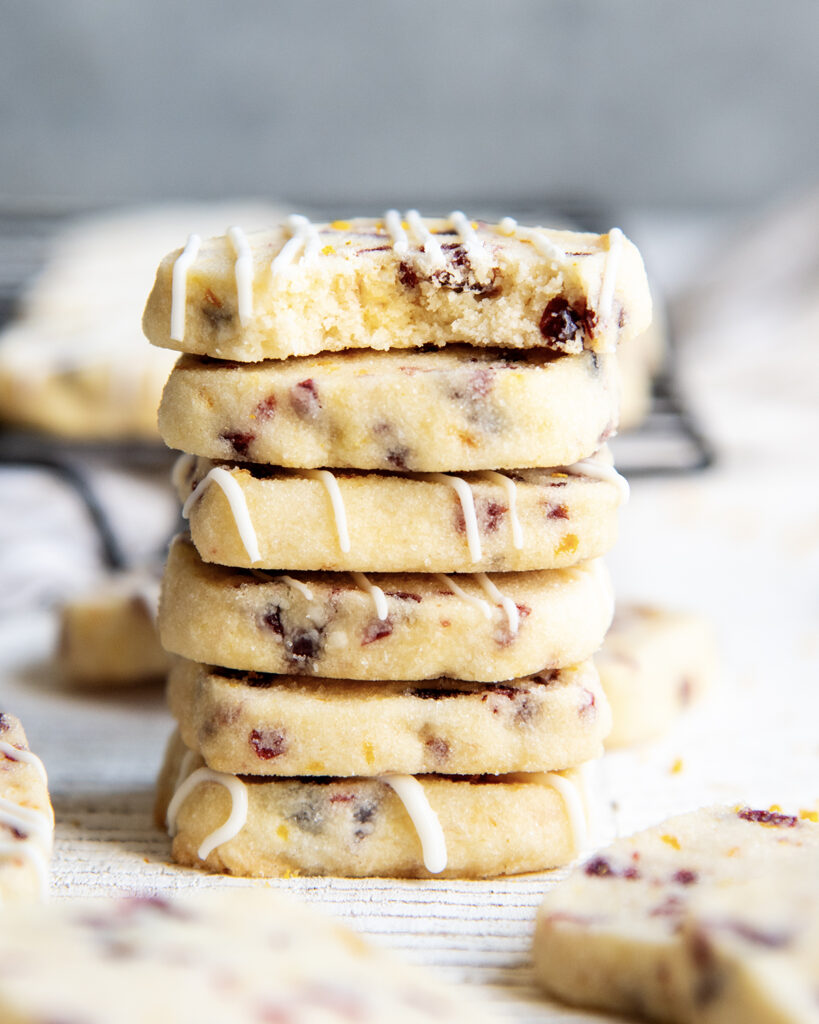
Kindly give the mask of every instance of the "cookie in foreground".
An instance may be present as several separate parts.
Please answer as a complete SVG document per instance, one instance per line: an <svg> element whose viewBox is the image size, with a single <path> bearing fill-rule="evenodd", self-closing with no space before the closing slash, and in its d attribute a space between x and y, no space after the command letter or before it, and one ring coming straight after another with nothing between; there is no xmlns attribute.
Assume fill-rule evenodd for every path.
<svg viewBox="0 0 819 1024"><path fill-rule="evenodd" d="M570 1003L677 1024L814 1024L819 1018L816 996L819 979L819 828L814 811L791 815L777 809L708 808L667 820L654 828L620 840L578 868L546 896L539 911L534 943L535 974L546 991Z"/></svg>
<svg viewBox="0 0 819 1024"><path fill-rule="evenodd" d="M202 754L208 767L232 774L291 776L371 776L390 773L502 774L512 772L562 770L598 757L611 720L593 662L505 683L469 683L448 679L429 680L421 684L380 681L366 682L269 675L226 670L176 658L168 679L168 701L186 745Z"/></svg>
<svg viewBox="0 0 819 1024"><path fill-rule="evenodd" d="M487 877L539 870L565 865L585 846L588 816L583 767L560 773L529 773L495 776L387 775L371 778L282 778L228 775L205 768L200 757L187 749L176 732L170 742L158 783L157 821L173 834L172 856L179 863L228 874L269 877L293 874L315 875L411 877Z"/></svg>
<svg viewBox="0 0 819 1024"><path fill-rule="evenodd" d="M616 429L618 412L617 357L588 353L554 358L542 349L522 352L494 348L474 349L459 344L440 351L355 351L249 364L220 362L191 356L182 357L168 379L159 409L159 430L168 447L213 459L294 467L429 472L565 466L594 454Z"/></svg>
<svg viewBox="0 0 819 1024"><path fill-rule="evenodd" d="M45 897L48 890L49 864L53 843L54 817L48 792L46 772L41 760L30 751L24 730L18 718L3 712L0 716L0 904L35 901Z"/></svg>
<svg viewBox="0 0 819 1024"><path fill-rule="evenodd" d="M568 467L454 475L340 471L321 474L248 464L219 463L182 455L173 474L196 548L204 561L233 566L314 571L433 572L518 571L566 567L607 553L616 539L619 506L627 497L628 485L613 467L607 447L592 457Z"/></svg>
<svg viewBox="0 0 819 1024"><path fill-rule="evenodd" d="M380 574L296 573L287 575L219 566L202 562L190 541L178 536L171 546L160 599L159 627L162 644L171 652L205 664L270 673L315 675L339 679L416 680L447 676L457 679L494 682L579 663L599 648L613 613L613 596L607 571L599 560L569 568L518 573L442 575L432 574Z"/></svg>
<svg viewBox="0 0 819 1024"><path fill-rule="evenodd" d="M414 1024L461 1021L467 1012L470 1020L489 1023L490 1015L470 1004L463 990L455 992L372 946L346 928L267 888L230 888L177 895L171 900L153 895L129 898L69 900L47 907L8 908L4 913L0 978L0 1018L16 1024L67 1021L89 1024L197 1024L212 1021L240 1024L283 1022L344 1022Z"/></svg>
<svg viewBox="0 0 819 1024"><path fill-rule="evenodd" d="M173 251L161 262L143 319L143 329L153 344L222 359L254 361L357 348L380 349L466 342L475 346L550 347L559 352L613 351L619 341L639 334L650 323L651 302L642 261L637 249L618 229L599 235L519 227L510 217L498 224L470 222L459 212L445 219L425 220L412 210L404 221L392 210L381 220L360 219L313 225L298 215L272 230L246 233L238 227L205 242L193 235L184 250Z"/></svg>

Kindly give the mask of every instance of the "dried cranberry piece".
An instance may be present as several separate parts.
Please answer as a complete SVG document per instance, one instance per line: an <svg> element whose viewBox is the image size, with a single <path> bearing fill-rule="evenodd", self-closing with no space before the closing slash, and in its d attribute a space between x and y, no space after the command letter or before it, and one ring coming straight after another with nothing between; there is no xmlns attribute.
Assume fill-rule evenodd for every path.
<svg viewBox="0 0 819 1024"><path fill-rule="evenodd" d="M414 267L403 261L399 263L397 271L398 280L402 286L410 290L415 289L418 285L419 279Z"/></svg>
<svg viewBox="0 0 819 1024"><path fill-rule="evenodd" d="M575 350L577 346L572 344L579 332L591 336L596 322L596 315L587 306L584 299L573 306L563 297L557 295L547 303L540 320L540 331L548 346L563 351Z"/></svg>
<svg viewBox="0 0 819 1024"><path fill-rule="evenodd" d="M0 732L6 732L10 727L10 723L5 713L0 713Z"/></svg>
<svg viewBox="0 0 819 1024"><path fill-rule="evenodd" d="M281 616L281 607L277 605L270 605L261 615L262 622L276 634L283 637L285 632Z"/></svg>
<svg viewBox="0 0 819 1024"><path fill-rule="evenodd" d="M254 412L256 419L263 422L272 418L275 413L277 405L277 399L275 394L271 394L256 405Z"/></svg>
<svg viewBox="0 0 819 1024"><path fill-rule="evenodd" d="M448 758L450 750L450 746L448 742L440 737L435 736L428 738L425 742L425 746L436 760L443 761Z"/></svg>
<svg viewBox="0 0 819 1024"><path fill-rule="evenodd" d="M481 511L481 525L485 533L491 533L497 531L502 520L507 511L507 507L497 502L489 501Z"/></svg>
<svg viewBox="0 0 819 1024"><path fill-rule="evenodd" d="M365 629L361 643L362 647L390 635L393 631L393 626L389 617L385 620L374 620L369 623Z"/></svg>
<svg viewBox="0 0 819 1024"><path fill-rule="evenodd" d="M400 470L406 470L408 467L408 460L410 453L409 447L402 445L398 445L388 449L386 456L386 461L392 466Z"/></svg>
<svg viewBox="0 0 819 1024"><path fill-rule="evenodd" d="M797 817L769 810L756 810L746 807L737 812L740 819L752 822L775 826L776 827L795 827L798 823Z"/></svg>
<svg viewBox="0 0 819 1024"><path fill-rule="evenodd" d="M250 432L245 433L239 432L225 431L219 434L220 439L228 443L237 457L243 459L248 457L248 453L249 447L256 437L256 435Z"/></svg>
<svg viewBox="0 0 819 1024"><path fill-rule="evenodd" d="M391 597L402 600L406 600L420 603L422 599L420 595L403 591L385 591L385 595Z"/></svg>
<svg viewBox="0 0 819 1024"><path fill-rule="evenodd" d="M317 387L313 379L309 378L303 381L299 382L290 389L290 403L294 412L302 419L315 419L320 413L322 406Z"/></svg>
<svg viewBox="0 0 819 1024"><path fill-rule="evenodd" d="M547 514L547 518L552 519L560 519L569 520L569 514L566 504L561 504L559 505L551 506Z"/></svg>
<svg viewBox="0 0 819 1024"><path fill-rule="evenodd" d="M316 628L294 631L291 639L286 642L289 653L296 662L305 662L315 659L321 650L321 634Z"/></svg>
<svg viewBox="0 0 819 1024"><path fill-rule="evenodd" d="M602 877L616 877L617 873L607 859L601 856L597 856L588 862L584 869L585 874L589 876Z"/></svg>
<svg viewBox="0 0 819 1024"><path fill-rule="evenodd" d="M271 760L285 753L288 747L285 730L280 729L253 729L250 734L249 741L259 759Z"/></svg>
<svg viewBox="0 0 819 1024"><path fill-rule="evenodd" d="M672 881L682 885L690 885L695 883L698 879L698 873L694 871L685 869L681 869L672 876Z"/></svg>

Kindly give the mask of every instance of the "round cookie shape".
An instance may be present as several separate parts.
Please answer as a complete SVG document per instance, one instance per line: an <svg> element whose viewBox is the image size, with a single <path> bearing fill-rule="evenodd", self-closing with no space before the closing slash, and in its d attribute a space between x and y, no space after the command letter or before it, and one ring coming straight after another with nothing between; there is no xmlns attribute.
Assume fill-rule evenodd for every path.
<svg viewBox="0 0 819 1024"><path fill-rule="evenodd" d="M185 355L178 363L167 382L159 411L159 430L168 447L214 459L302 468L334 467L372 470L438 472L570 465L595 453L617 427L616 357L591 353L553 358L543 349L521 352L451 346L442 351L349 352L252 364L222 363Z"/></svg>
<svg viewBox="0 0 819 1024"><path fill-rule="evenodd" d="M611 724L608 709L593 662L505 683L470 683L441 679L417 685L387 681L365 682L268 675L213 668L178 658L171 669L168 682L168 701L186 745L201 754L209 768L232 774L291 776L369 776L395 773L500 774L523 771L556 771L602 755L602 740Z"/></svg>
<svg viewBox="0 0 819 1024"><path fill-rule="evenodd" d="M616 540L618 508L626 486L613 469L606 449L597 456L567 469L534 469L506 473L466 473L460 478L469 488L463 496L457 476L391 474L339 471L332 474L341 508L334 503L324 478L298 471L232 464L181 456L177 483L181 501L189 500L188 518L193 541L203 560L225 565L274 569L283 566L302 571L432 572L515 571L563 567L605 554ZM261 557L252 562L243 530L245 511ZM224 478L214 468L228 472L238 487L238 499L221 485Z"/></svg>
<svg viewBox="0 0 819 1024"><path fill-rule="evenodd" d="M549 993L568 1002L628 1016L636 1014L659 1021L814 1021L816 965L819 954L819 872L819 828L814 810L790 815L777 808L740 807L707 808L673 818L634 836L620 839L582 865L546 895L539 911L533 949L536 978Z"/></svg>
<svg viewBox="0 0 819 1024"><path fill-rule="evenodd" d="M613 595L606 570L598 560L566 569L487 575L374 574L369 577L330 573L282 575L203 564L191 542L180 537L171 546L160 599L159 630L164 648L190 660L230 668L282 674L306 674L339 679L418 680L444 676L471 681L500 681L579 663L600 647L613 612Z"/></svg>
<svg viewBox="0 0 819 1024"><path fill-rule="evenodd" d="M173 818L173 857L178 863L238 875L269 877L294 874L315 875L411 877L488 877L557 867L570 861L582 843L587 814L582 772L576 769L555 775L543 773L491 776L417 776L417 780L440 829L446 849L446 867L433 873L426 868L421 840L412 819L394 788L381 778L241 778L213 772L193 781ZM203 765L200 757L190 755L175 733L169 746L158 787L157 820L164 825L173 794ZM208 851L212 835L233 817L228 836ZM246 806L246 811L236 816L237 801Z"/></svg>
<svg viewBox="0 0 819 1024"><path fill-rule="evenodd" d="M153 344L221 359L256 361L351 349L408 348L459 343L527 348L549 346L560 352L613 351L618 341L639 334L650 321L651 302L641 257L633 244L616 229L606 236L517 227L509 218L499 226L457 218L425 221L416 216L410 222L370 220L311 225L301 217L267 231L246 233L234 227L226 236L203 241L192 237L185 249L170 253L161 263L143 316L143 329Z"/></svg>
<svg viewBox="0 0 819 1024"><path fill-rule="evenodd" d="M628 604L618 606L602 647L595 658L601 681L612 708L613 728L606 741L607 747L614 748L645 741L665 731L683 711L710 689L716 673L717 661L713 631L708 621L696 614L674 611L646 605Z"/></svg>

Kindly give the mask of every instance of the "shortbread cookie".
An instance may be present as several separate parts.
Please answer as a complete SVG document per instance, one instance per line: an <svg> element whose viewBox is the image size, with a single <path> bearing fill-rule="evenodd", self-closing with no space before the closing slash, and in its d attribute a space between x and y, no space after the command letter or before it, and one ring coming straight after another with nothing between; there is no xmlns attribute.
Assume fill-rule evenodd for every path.
<svg viewBox="0 0 819 1024"><path fill-rule="evenodd" d="M181 500L186 501L192 539L203 560L231 566L329 571L428 572L514 571L563 567L605 554L616 540L618 506L627 494L627 485L612 467L610 454L605 449L595 457L563 470L544 469L438 476L338 471L321 479L304 472L249 465L219 464L182 455L174 473Z"/></svg>
<svg viewBox="0 0 819 1024"><path fill-rule="evenodd" d="M67 900L46 908L16 908L3 913L0 1018L9 1024L39 1024L56 1021L89 1024L265 1024L386 1024L453 1024L465 1018L486 1024L490 1016L470 1005L462 989L456 993L367 943L355 933L266 887L234 887L176 895L172 901L153 895L114 899Z"/></svg>
<svg viewBox="0 0 819 1024"><path fill-rule="evenodd" d="M159 593L159 581L143 573L125 573L108 580L93 592L66 600L60 610L60 631L57 652L58 665L64 681L71 686L104 688L134 685L157 680L165 676L169 666L169 658L160 645L155 623Z"/></svg>
<svg viewBox="0 0 819 1024"><path fill-rule="evenodd" d="M0 905L21 901L30 901L44 898L48 890L48 868L53 842L54 817L48 793L46 772L40 759L30 751L23 728L19 720L11 714L0 713Z"/></svg>
<svg viewBox="0 0 819 1024"><path fill-rule="evenodd" d="M144 332L154 344L219 358L254 361L357 348L380 349L465 342L473 345L546 346L562 352L612 351L619 340L642 332L650 321L650 299L641 258L635 247L617 229L604 236L518 227L510 219L499 225L466 221L462 214L446 220L402 220L394 213L383 221L363 220L311 225L301 217L271 231L246 234L240 230L170 253L161 264L143 319Z"/></svg>
<svg viewBox="0 0 819 1024"><path fill-rule="evenodd" d="M616 357L589 353L552 359L542 350L516 353L494 349L480 350L459 346L440 351L352 352L254 364L226 364L185 356L179 361L166 386L159 412L160 433L169 447L214 459L252 462L300 468L333 467L393 470L436 471L565 466L596 453L617 423Z"/></svg>
<svg viewBox="0 0 819 1024"><path fill-rule="evenodd" d="M462 774L561 770L600 756L611 718L592 662L505 683L467 683L441 679L417 685L385 681L366 683L347 680L306 680L302 677L265 675L210 667L178 659L170 671L167 698L186 745L202 754L208 767L233 774L292 776L302 775L361 776L439 772Z"/></svg>
<svg viewBox="0 0 819 1024"><path fill-rule="evenodd" d="M652 829L617 842L584 865L546 896L539 913L534 949L536 975L546 990L567 1001L624 1014L639 1014L659 1021L757 1024L817 1021L816 993L819 962L819 831L814 812L801 816L748 808L711 808L671 819Z"/></svg>
<svg viewBox="0 0 819 1024"><path fill-rule="evenodd" d="M20 300L18 317L0 334L0 421L76 439L157 439L156 412L162 389L175 360L170 355L147 347L138 323L158 260L185 230L220 232L237 217L261 227L281 217L281 212L265 204L233 203L165 205L82 217L72 221L50 241L45 264Z"/></svg>
<svg viewBox="0 0 819 1024"><path fill-rule="evenodd" d="M174 832L173 857L180 863L236 875L277 876L284 874L420 877L484 877L550 868L569 862L585 841L587 813L581 772L489 776L389 775L373 778L239 778L208 769L173 735L160 778L157 815Z"/></svg>
<svg viewBox="0 0 819 1024"><path fill-rule="evenodd" d="M618 605L611 627L595 660L604 689L612 706L613 728L606 742L610 748L647 740L666 730L678 715L709 688L715 676L717 662L713 632L708 622L700 616L641 605Z"/></svg>
<svg viewBox="0 0 819 1024"><path fill-rule="evenodd" d="M579 663L598 649L611 620L613 599L609 579L600 561L566 569L507 574L446 576L434 574L312 574L282 575L203 564L190 541L178 537L172 546L163 582L159 621L161 641L168 651L205 664L280 674L310 674L340 679L417 680L443 676L472 681L500 681Z"/></svg>

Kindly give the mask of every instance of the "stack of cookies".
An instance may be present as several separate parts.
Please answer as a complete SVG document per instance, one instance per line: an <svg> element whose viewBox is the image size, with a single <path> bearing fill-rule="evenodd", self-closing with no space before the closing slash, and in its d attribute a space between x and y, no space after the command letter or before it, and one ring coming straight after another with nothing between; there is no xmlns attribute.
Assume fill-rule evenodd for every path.
<svg viewBox="0 0 819 1024"><path fill-rule="evenodd" d="M158 422L166 444L183 452L174 476L191 530L170 548L158 620L163 645L177 657L169 678L169 700L178 725L160 779L159 813L172 832L176 860L241 875L311 874L484 876L549 868L569 861L583 843L586 814L582 766L599 755L611 718L591 657L602 641L614 610L611 588L598 558L613 544L623 487L604 445L617 423L615 344L647 327L650 302L640 255L618 230L601 236L468 221L460 212L436 221L390 211L383 219L315 225L300 216L273 230L246 235L237 228L204 243L195 237L161 263L143 322L152 343L185 351L166 385Z"/></svg>

